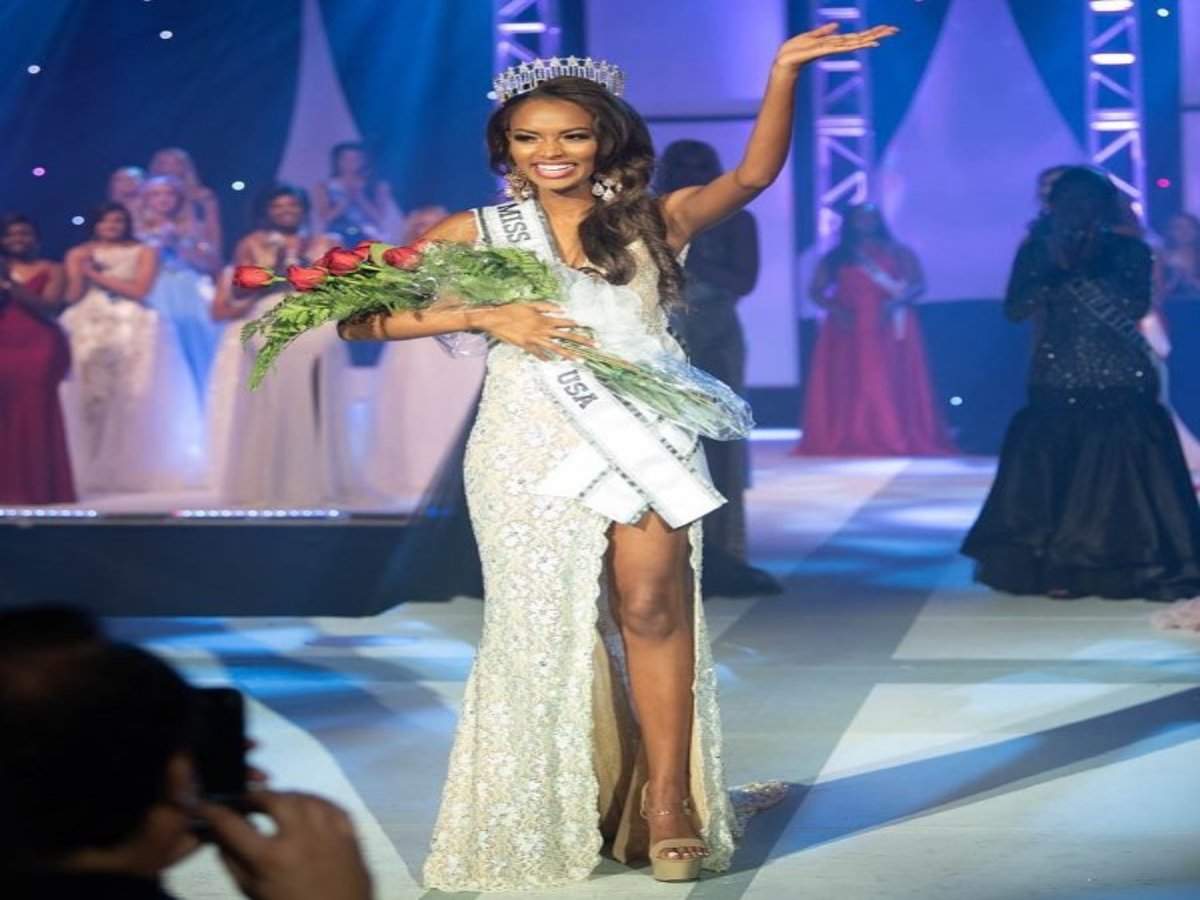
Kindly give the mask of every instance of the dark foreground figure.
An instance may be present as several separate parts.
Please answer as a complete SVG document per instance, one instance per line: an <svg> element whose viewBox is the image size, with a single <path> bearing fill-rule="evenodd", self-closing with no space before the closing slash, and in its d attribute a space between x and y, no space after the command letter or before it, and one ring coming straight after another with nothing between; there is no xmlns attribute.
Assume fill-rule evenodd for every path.
<svg viewBox="0 0 1200 900"><path fill-rule="evenodd" d="M1005 301L1006 313L1012 321L1034 318L1035 343L1028 402L1009 425L995 481L981 514L965 540L963 552L977 561L976 580L1011 593L1169 600L1200 594L1200 512L1172 419L1160 401L1160 385L1150 349L1136 327L1150 307L1152 255L1142 240L1121 233L1119 196L1107 177L1087 168L1073 168L1059 178L1050 196L1050 211L1038 222L1018 252Z"/></svg>

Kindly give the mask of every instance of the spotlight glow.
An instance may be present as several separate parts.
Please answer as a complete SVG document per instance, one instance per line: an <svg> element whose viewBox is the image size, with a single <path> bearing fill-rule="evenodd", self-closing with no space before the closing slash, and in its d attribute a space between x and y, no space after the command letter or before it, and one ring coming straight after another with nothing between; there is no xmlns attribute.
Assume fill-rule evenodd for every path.
<svg viewBox="0 0 1200 900"><path fill-rule="evenodd" d="M1158 188L1165 189L1171 187L1172 181L1168 178L1160 178L1155 181Z"/></svg>
<svg viewBox="0 0 1200 900"><path fill-rule="evenodd" d="M159 33L159 37L164 40L168 40L174 37L174 33L169 30L164 30Z"/></svg>
<svg viewBox="0 0 1200 900"><path fill-rule="evenodd" d="M962 406L964 402L963 397L956 395L950 398L949 401L950 405L956 407Z"/></svg>
<svg viewBox="0 0 1200 900"><path fill-rule="evenodd" d="M1172 12L1167 8L1161 7L1156 10L1157 15L1161 18L1166 18L1170 16Z"/></svg>
<svg viewBox="0 0 1200 900"><path fill-rule="evenodd" d="M1136 54L1125 52L1099 52L1091 54L1091 61L1097 65L1108 66L1114 66L1133 65L1136 61Z"/></svg>
<svg viewBox="0 0 1200 900"><path fill-rule="evenodd" d="M80 215L75 215L70 220L73 225L80 226L84 224L85 220L84 216Z"/></svg>
<svg viewBox="0 0 1200 900"><path fill-rule="evenodd" d="M235 191L241 191L245 189L246 185L245 181L236 180L231 183L231 188Z"/></svg>
<svg viewBox="0 0 1200 900"><path fill-rule="evenodd" d="M1091 9L1095 12L1124 12L1133 8L1134 4L1134 0L1091 0Z"/></svg>
<svg viewBox="0 0 1200 900"><path fill-rule="evenodd" d="M34 64L27 67L27 72L32 75L40 74L41 70L40 65Z"/></svg>
<svg viewBox="0 0 1200 900"><path fill-rule="evenodd" d="M36 177L42 177L46 175L46 169L41 166L37 166L32 169L32 174Z"/></svg>

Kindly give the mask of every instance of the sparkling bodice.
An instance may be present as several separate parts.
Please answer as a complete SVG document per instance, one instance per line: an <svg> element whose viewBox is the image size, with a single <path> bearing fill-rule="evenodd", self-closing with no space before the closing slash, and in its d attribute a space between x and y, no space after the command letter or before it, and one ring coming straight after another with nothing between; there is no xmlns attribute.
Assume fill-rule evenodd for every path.
<svg viewBox="0 0 1200 900"><path fill-rule="evenodd" d="M1015 262L1005 302L1006 313L1013 320L1035 317L1037 332L1030 381L1033 387L1070 391L1086 391L1124 388L1154 396L1159 389L1151 361L1143 348L1113 327L1123 322L1131 328L1151 307L1151 253L1141 240L1114 234L1105 234L1093 261L1078 271L1065 271L1053 261L1047 241L1033 238L1022 245ZM1086 308L1071 289L1078 285L1095 291L1112 313L1110 324Z"/></svg>

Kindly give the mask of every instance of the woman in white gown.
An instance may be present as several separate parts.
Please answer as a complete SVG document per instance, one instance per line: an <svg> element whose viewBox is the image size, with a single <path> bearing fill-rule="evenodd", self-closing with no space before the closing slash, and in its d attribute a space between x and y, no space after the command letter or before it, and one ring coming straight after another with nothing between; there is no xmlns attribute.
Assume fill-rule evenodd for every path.
<svg viewBox="0 0 1200 900"><path fill-rule="evenodd" d="M375 394L370 411L369 443L365 462L366 481L371 488L403 506L415 506L430 488L444 460L453 449L478 399L483 376L483 355L454 354L435 337L385 344L375 371ZM409 244L450 215L444 207L415 208L407 217L405 242ZM487 346L481 337L477 343Z"/></svg>
<svg viewBox="0 0 1200 900"><path fill-rule="evenodd" d="M210 383L209 426L215 485L221 504L251 507L309 507L340 502L349 493L346 474L351 468L343 417L341 377L349 363L332 325L306 334L291 345L255 392L248 385L256 348L242 344L239 331L246 320L260 316L290 292L287 285L270 291L240 292L231 283L229 272L222 277L214 305L214 317L230 322L220 341ZM281 185L268 192L261 203L260 227L240 241L235 252L235 264L259 266L284 274L290 266L307 266L333 246L331 239L307 233L308 203L303 190Z"/></svg>
<svg viewBox="0 0 1200 900"><path fill-rule="evenodd" d="M63 405L76 484L81 495L178 490L198 486L204 475L203 425L194 390L171 325L145 303L159 266L156 250L134 239L130 213L120 204L106 204L93 217L93 238L69 251L65 260L68 308L60 319L70 341L73 363L71 377L63 384Z"/></svg>
<svg viewBox="0 0 1200 900"><path fill-rule="evenodd" d="M220 267L219 249L208 243L203 225L194 215L183 182L172 176L156 176L143 183L139 195L136 232L139 239L157 249L159 256L159 270L146 304L159 312L173 327L191 375L198 403L204 404L210 370L220 331L211 314L214 291L213 273Z"/></svg>
<svg viewBox="0 0 1200 900"><path fill-rule="evenodd" d="M485 578L484 630L469 683L424 881L444 891L535 889L585 879L606 840L617 859L649 858L656 878L682 881L729 866L737 827L724 783L715 679L698 590L700 515L720 505L694 435L687 450L655 441L656 423L637 417L570 360L560 338L580 333L553 303L375 316L341 325L346 338L405 339L459 331L483 331L493 341L480 408L467 451L464 479ZM679 255L692 237L747 204L778 177L790 149L797 71L812 58L870 47L894 28L838 37L832 25L785 42L774 63L755 127L740 165L714 181L655 198L648 191L654 155L645 122L617 96L622 76L608 65L573 59L541 61L504 72L495 85L503 104L488 124L492 164L506 175L517 202L454 215L428 235L436 239L520 246L595 274L591 297L616 290L640 305L646 335L679 353L665 331L664 306L680 294ZM621 427L597 428L597 417Z"/></svg>

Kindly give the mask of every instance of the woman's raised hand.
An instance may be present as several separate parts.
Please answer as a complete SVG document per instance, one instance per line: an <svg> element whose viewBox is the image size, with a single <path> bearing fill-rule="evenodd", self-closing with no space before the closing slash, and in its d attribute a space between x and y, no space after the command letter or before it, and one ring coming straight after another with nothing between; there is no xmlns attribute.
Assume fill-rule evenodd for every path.
<svg viewBox="0 0 1200 900"><path fill-rule="evenodd" d="M779 48L774 64L775 69L791 74L797 73L802 66L818 58L846 53L879 46L881 41L897 33L900 29L887 25L877 26L861 32L842 34L838 33L839 24L835 22L792 37Z"/></svg>
<svg viewBox="0 0 1200 900"><path fill-rule="evenodd" d="M562 316L562 307L549 302L522 302L502 305L482 310L477 320L479 327L497 339L510 344L543 360L559 357L573 359L577 357L563 341L590 346L594 343L582 331L574 320Z"/></svg>

